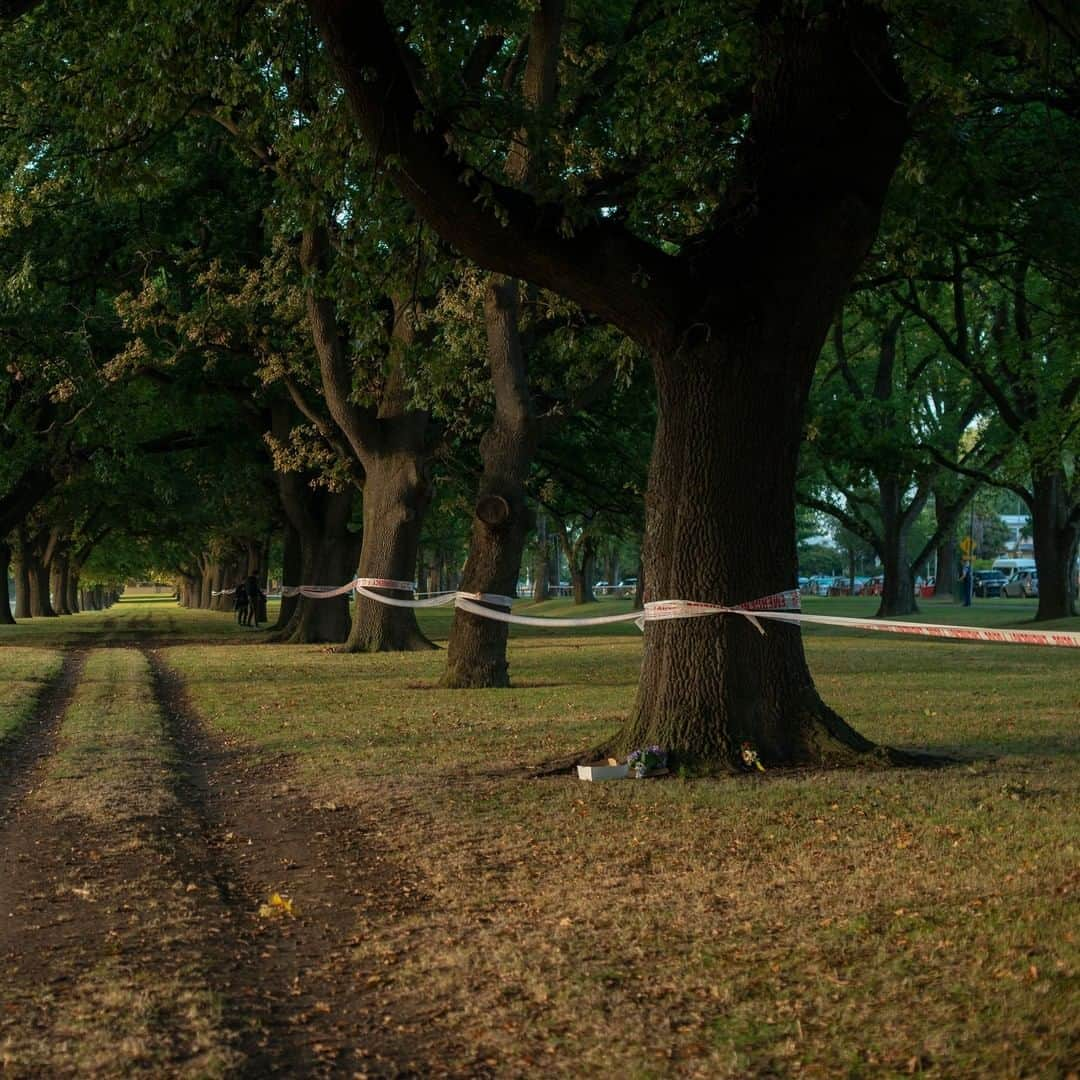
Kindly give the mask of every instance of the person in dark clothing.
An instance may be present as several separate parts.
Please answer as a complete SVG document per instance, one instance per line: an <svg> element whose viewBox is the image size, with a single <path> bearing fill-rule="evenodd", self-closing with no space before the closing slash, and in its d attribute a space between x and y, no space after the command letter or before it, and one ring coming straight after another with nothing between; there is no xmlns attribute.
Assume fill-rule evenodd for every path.
<svg viewBox="0 0 1080 1080"><path fill-rule="evenodd" d="M247 599L248 611L248 617L244 625L253 625L257 630L259 623L259 614L264 595L258 583L256 576L252 574L248 576L244 584Z"/></svg>
<svg viewBox="0 0 1080 1080"><path fill-rule="evenodd" d="M972 569L970 562L964 562L961 578L962 582L963 606L971 606L973 597L974 579Z"/></svg>
<svg viewBox="0 0 1080 1080"><path fill-rule="evenodd" d="M236 585L234 592L234 609L238 624L245 625L248 614L248 600L246 586L244 581Z"/></svg>

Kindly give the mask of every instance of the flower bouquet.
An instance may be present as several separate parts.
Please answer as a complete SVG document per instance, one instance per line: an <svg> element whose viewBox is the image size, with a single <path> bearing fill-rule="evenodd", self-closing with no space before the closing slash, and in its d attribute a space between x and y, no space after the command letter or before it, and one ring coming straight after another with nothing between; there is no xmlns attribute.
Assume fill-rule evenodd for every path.
<svg viewBox="0 0 1080 1080"><path fill-rule="evenodd" d="M636 778L643 778L652 773L665 769L667 765L667 751L656 745L634 750L628 755L627 762L631 772Z"/></svg>

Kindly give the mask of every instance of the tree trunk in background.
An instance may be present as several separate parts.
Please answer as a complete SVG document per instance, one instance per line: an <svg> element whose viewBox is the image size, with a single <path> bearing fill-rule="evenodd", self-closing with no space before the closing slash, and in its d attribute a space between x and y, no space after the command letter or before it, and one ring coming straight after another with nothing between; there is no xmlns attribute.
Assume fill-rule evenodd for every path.
<svg viewBox="0 0 1080 1080"><path fill-rule="evenodd" d="M605 579L610 587L616 586L619 582L620 569L617 554L609 554L604 562L605 570Z"/></svg>
<svg viewBox="0 0 1080 1080"><path fill-rule="evenodd" d="M50 596L50 573L49 568L35 553L32 557L29 568L30 578L30 596L31 612L34 617L56 617L56 612L52 606Z"/></svg>
<svg viewBox="0 0 1080 1080"><path fill-rule="evenodd" d="M20 554L15 570L16 597L15 618L18 619L32 618L30 580L30 568L25 554Z"/></svg>
<svg viewBox="0 0 1080 1080"><path fill-rule="evenodd" d="M575 565L569 558L573 588L574 604L582 604L595 602L595 596L593 592L592 583L595 561L595 548L592 538L587 538L582 546L581 553L582 559L580 567Z"/></svg>
<svg viewBox="0 0 1080 1080"><path fill-rule="evenodd" d="M537 514L537 546L533 563L533 583L532 600L537 603L545 601L549 598L549 587L548 566L550 558L549 543L546 517L542 511Z"/></svg>
<svg viewBox="0 0 1080 1080"><path fill-rule="evenodd" d="M356 535L348 531L355 494L351 489L343 492L312 491L297 474L285 474L283 504L292 521L298 526L301 542L300 584L320 584L340 586L352 579L356 558ZM290 644L339 643L347 639L350 627L349 595L330 599L300 597L288 624L278 639Z"/></svg>
<svg viewBox="0 0 1080 1080"><path fill-rule="evenodd" d="M302 569L300 536L296 529L287 518L284 524L283 551L283 585L295 585L300 583ZM283 630L291 620L298 604L298 596L282 596L280 604L278 619L271 629L276 631Z"/></svg>
<svg viewBox="0 0 1080 1080"><path fill-rule="evenodd" d="M407 450L366 455L364 463L366 476L363 497L363 540L357 573L359 577L412 581L423 516L431 498L423 473L424 456ZM414 651L435 648L419 630L414 609L393 607L357 595L353 624L343 652ZM411 600L411 593L379 591L387 596Z"/></svg>
<svg viewBox="0 0 1080 1080"><path fill-rule="evenodd" d="M526 498L525 485L536 449L538 435L518 327L518 285L516 280L492 277L485 294L485 319L489 365L497 404L491 425L479 443L483 469L474 510L469 550L462 583L462 591L515 597L525 541L532 524ZM458 609L455 613L448 644L447 667L441 684L454 688L506 687L510 684L507 654L508 625Z"/></svg>
<svg viewBox="0 0 1080 1080"><path fill-rule="evenodd" d="M935 594L939 598L952 596L959 573L959 565L957 561L957 550L955 538L949 538L941 543L937 549L936 587Z"/></svg>
<svg viewBox="0 0 1080 1080"><path fill-rule="evenodd" d="M883 566L883 587L877 616L884 618L911 614L918 611L914 593L914 580L908 554L908 537L911 525L918 513L914 504L905 511L902 506L904 495L903 486L895 475L878 474L882 526L881 533L882 550L880 554Z"/></svg>
<svg viewBox="0 0 1080 1080"><path fill-rule="evenodd" d="M66 602L69 613L74 614L80 611L78 599L79 593L79 576L81 569L73 557L68 560L68 570L66 584Z"/></svg>
<svg viewBox="0 0 1080 1080"><path fill-rule="evenodd" d="M11 625L16 622L11 609L8 575L11 564L11 546L6 542L0 539L0 624Z"/></svg>
<svg viewBox="0 0 1080 1080"><path fill-rule="evenodd" d="M1032 515L1034 554L1039 581L1038 609L1034 618L1038 621L1066 618L1076 614L1072 576L1080 526L1080 508L1069 499L1069 482L1062 470L1033 476L1031 511Z"/></svg>
<svg viewBox="0 0 1080 1080"><path fill-rule="evenodd" d="M69 615L73 613L68 603L69 564L67 555L59 549L54 555L50 565L50 588L53 600L54 609L58 615Z"/></svg>
<svg viewBox="0 0 1080 1080"><path fill-rule="evenodd" d="M208 556L202 554L199 558L200 577L198 601L197 605L199 609L210 609L211 605L213 584L213 564Z"/></svg>

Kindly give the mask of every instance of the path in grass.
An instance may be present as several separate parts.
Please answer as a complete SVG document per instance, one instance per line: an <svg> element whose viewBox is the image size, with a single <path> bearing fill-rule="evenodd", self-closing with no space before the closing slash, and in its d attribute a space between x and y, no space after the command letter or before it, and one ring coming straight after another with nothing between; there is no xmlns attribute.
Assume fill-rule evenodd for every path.
<svg viewBox="0 0 1080 1080"><path fill-rule="evenodd" d="M357 823L328 804L314 805L281 763L248 761L236 748L209 742L187 705L182 685L155 653L111 647L70 654L8 744L0 796L9 811L0 831L0 952L5 974L0 1027L0 1073L13 1076L180 1076L353 1075L368 1069L393 1074L409 1059L408 1029L377 1010L371 972L356 970L356 908L370 905L389 912L409 897Z"/></svg>

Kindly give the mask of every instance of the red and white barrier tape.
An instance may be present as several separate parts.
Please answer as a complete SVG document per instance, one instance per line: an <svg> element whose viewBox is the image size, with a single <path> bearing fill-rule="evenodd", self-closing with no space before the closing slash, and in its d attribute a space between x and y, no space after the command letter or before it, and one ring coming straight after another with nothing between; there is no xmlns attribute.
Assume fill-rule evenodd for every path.
<svg viewBox="0 0 1080 1080"><path fill-rule="evenodd" d="M795 623L812 623L875 632L895 633L934 638L995 643L1080 648L1080 633L1068 631L1044 631L997 629L897 621L821 615L811 615L782 612L758 612L755 617Z"/></svg>
<svg viewBox="0 0 1080 1080"><path fill-rule="evenodd" d="M643 612L629 612L617 615L571 618L524 616L482 605L490 604L509 609L514 599L504 596L453 591L412 600L392 598L370 590L376 588L411 591L412 583L382 579L359 578L345 586L292 587L292 591L316 598L344 595L353 590L368 599L392 606L411 608L425 608L451 604L474 615L510 624L549 628L567 628L634 622L643 630L645 623L725 614L738 615L748 620L764 635L760 620L773 620L797 624L807 623L874 632L896 633L939 639L1076 648L1080 648L1080 633L1068 631L1047 631L995 629L914 622L809 614L801 612L799 591L787 590L738 605L720 605L696 601L670 600L647 603ZM283 587L283 594L290 595L289 587Z"/></svg>
<svg viewBox="0 0 1080 1080"><path fill-rule="evenodd" d="M454 591L430 595L420 599L407 600L388 597L371 591L358 582L356 586L356 592L369 599L391 606L409 608L426 608L454 604L462 608L462 601L476 601L510 609L514 598L494 594ZM479 608L485 612L491 612L491 608Z"/></svg>

